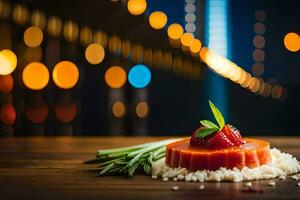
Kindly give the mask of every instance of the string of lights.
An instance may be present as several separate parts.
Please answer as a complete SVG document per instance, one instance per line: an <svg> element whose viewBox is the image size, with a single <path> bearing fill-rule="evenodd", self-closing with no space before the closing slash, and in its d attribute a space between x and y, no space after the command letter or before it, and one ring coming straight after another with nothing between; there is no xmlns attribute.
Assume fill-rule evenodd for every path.
<svg viewBox="0 0 300 200"><path fill-rule="evenodd" d="M78 24L72 21L67 21L63 24L61 20L55 16L50 16L47 22L45 14L40 11L33 11L31 16L28 9L23 4L15 4L12 11L12 15L13 21L17 24L25 24L29 22L33 25L24 31L24 43L31 48L36 48L42 43L43 37L43 29L47 29L47 32L50 36L57 37L62 33L67 42L74 42L79 38L81 44L86 47L85 56L87 61L94 65L101 63L105 56L105 48L111 53L119 54L124 58L130 56L133 61L137 63L143 63L149 66L164 66L160 69L170 70L177 75L184 75L184 77L189 77L196 78L200 76L200 66L199 61L195 61L195 58L202 61L211 69L220 75L231 80L254 93L264 94L272 93L272 85L270 90L269 85L260 78L256 78L224 57L218 55L205 47L203 47L201 41L194 37L194 35L188 32L184 33L183 29L180 24L171 24L167 29L167 33L169 37L170 46L176 48L181 48L185 54L189 54L194 58L185 60L182 56L174 55L170 52L152 48L133 43L129 40L123 39L116 35L109 36L103 31L94 31L85 25L80 29ZM158 30L163 29L167 22L167 15L161 11L154 11L149 16L149 23L152 28ZM129 13L133 15L140 15L144 13L147 7L147 1L128 0L127 5ZM5 1L1 1L1 6L7 9L1 9L0 15L3 19L9 17L9 12L6 10L11 10L10 4ZM0 53L0 62L6 62L3 56L7 50ZM195 11L192 8L186 9L189 14ZM188 7L193 7L193 2L187 2ZM14 65L12 64L8 71L12 71ZM276 99L280 99L281 95L275 95ZM61 89L65 87L60 85L54 81ZM286 91L281 86L277 86L281 88L280 91ZM9 72L0 72L2 74L9 74ZM34 38L29 36L34 34Z"/></svg>

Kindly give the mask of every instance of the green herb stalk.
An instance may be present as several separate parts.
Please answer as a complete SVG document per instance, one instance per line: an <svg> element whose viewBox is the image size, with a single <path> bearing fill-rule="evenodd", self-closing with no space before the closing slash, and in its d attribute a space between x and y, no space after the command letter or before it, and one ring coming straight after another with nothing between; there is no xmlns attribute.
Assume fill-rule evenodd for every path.
<svg viewBox="0 0 300 200"><path fill-rule="evenodd" d="M153 162L154 162L166 156L166 145L173 142L177 141L179 139L171 139L155 142L145 143L140 145L130 146L122 148L116 148L110 149L98 150L96 154L96 158L91 160L85 161L86 164L91 164L93 163L98 164L99 170L100 168L99 176L112 175L126 175L129 177L133 176L137 171L142 171L147 174L151 174L151 169Z"/></svg>

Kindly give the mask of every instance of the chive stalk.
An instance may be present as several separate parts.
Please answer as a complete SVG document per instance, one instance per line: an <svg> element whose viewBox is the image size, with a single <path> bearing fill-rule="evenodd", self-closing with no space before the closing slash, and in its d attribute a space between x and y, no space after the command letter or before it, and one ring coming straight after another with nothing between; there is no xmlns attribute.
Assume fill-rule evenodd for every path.
<svg viewBox="0 0 300 200"><path fill-rule="evenodd" d="M94 163L98 164L98 166L100 171L98 175L101 176L117 174L118 175L126 175L129 177L133 176L137 171L142 171L147 174L151 173L152 162L156 161L165 157L166 153L166 145L173 142L177 141L179 139L170 139L156 142L145 143L143 144L119 148L99 150L96 153L96 159L85 161L86 164L90 164Z"/></svg>

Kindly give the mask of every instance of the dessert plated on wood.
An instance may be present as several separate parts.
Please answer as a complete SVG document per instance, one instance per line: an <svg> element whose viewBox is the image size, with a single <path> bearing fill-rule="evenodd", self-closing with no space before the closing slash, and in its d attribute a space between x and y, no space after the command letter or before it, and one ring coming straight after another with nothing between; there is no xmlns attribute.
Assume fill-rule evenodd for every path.
<svg viewBox="0 0 300 200"><path fill-rule="evenodd" d="M218 108L210 101L209 102L210 106L218 124L219 125L207 120L200 120L201 126L194 132L190 138L186 138L167 145L166 152L166 164L170 167L175 168L180 167L185 168L191 171L204 170L202 169L212 170L216 170L222 167L229 169L237 168L241 169L245 167L252 168L267 164L271 162L270 144L266 141L252 138L243 138L237 128L229 124L225 124L224 118Z"/></svg>
<svg viewBox="0 0 300 200"><path fill-rule="evenodd" d="M200 120L201 126L189 137L163 140L125 147L109 149L101 149L97 151L96 158L85 162L88 163L98 163L99 169L99 176L112 175L123 175L131 177L140 172L151 175L153 179L161 178L164 182L171 179L174 181L180 180L197 182L214 181L228 181L237 182L284 177L300 172L300 164L296 158L290 154L281 151L275 148L270 148L270 142L255 138L243 137L239 130L232 125L226 123L220 111L210 100L209 104L217 123L214 123L208 120Z"/></svg>

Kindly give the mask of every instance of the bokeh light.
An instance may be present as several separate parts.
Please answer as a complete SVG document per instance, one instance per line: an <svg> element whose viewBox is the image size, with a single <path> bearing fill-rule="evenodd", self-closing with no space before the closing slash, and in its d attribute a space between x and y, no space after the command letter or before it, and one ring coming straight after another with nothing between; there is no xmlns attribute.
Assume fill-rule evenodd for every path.
<svg viewBox="0 0 300 200"><path fill-rule="evenodd" d="M264 72L264 65L261 63L254 63L252 67L252 72L257 76L261 76Z"/></svg>
<svg viewBox="0 0 300 200"><path fill-rule="evenodd" d="M265 11L261 10L257 10L255 13L255 19L259 21L264 22L266 19L266 15Z"/></svg>
<svg viewBox="0 0 300 200"><path fill-rule="evenodd" d="M136 107L136 113L138 117L143 118L147 116L148 114L148 109L149 111L148 104L145 102L139 102Z"/></svg>
<svg viewBox="0 0 300 200"><path fill-rule="evenodd" d="M158 11L154 11L156 12L152 12L149 17L149 22L152 28L157 30L161 29L166 25L167 21L167 16L164 12Z"/></svg>
<svg viewBox="0 0 300 200"><path fill-rule="evenodd" d="M278 99L282 96L283 92L283 88L281 86L277 85L275 85L272 89L271 94L272 98L277 99Z"/></svg>
<svg viewBox="0 0 300 200"><path fill-rule="evenodd" d="M256 34L264 35L263 34L265 33L265 29L266 29L264 24L259 22L258 22L254 24L253 29Z"/></svg>
<svg viewBox="0 0 300 200"><path fill-rule="evenodd" d="M11 74L7 75L0 75L0 92L7 94L11 92L13 88L14 83L13 78Z"/></svg>
<svg viewBox="0 0 300 200"><path fill-rule="evenodd" d="M187 13L185 16L185 21L189 23L194 23L196 20L196 15L193 13Z"/></svg>
<svg viewBox="0 0 300 200"><path fill-rule="evenodd" d="M124 39L126 40L122 40L121 49L121 54L123 58L129 58L131 54L131 44L130 40L128 40Z"/></svg>
<svg viewBox="0 0 300 200"><path fill-rule="evenodd" d="M49 35L53 37L58 37L62 30L62 24L61 20L58 17L52 16L48 19L47 30Z"/></svg>
<svg viewBox="0 0 300 200"><path fill-rule="evenodd" d="M93 39L93 33L91 29L92 28L90 28L86 26L87 27L82 27L80 31L80 36L79 34L80 41L83 46L85 46L91 43Z"/></svg>
<svg viewBox="0 0 300 200"><path fill-rule="evenodd" d="M246 74L245 79L243 81L240 85L245 88L248 87L249 87L252 77L251 74L247 73Z"/></svg>
<svg viewBox="0 0 300 200"><path fill-rule="evenodd" d="M10 4L6 1L0 1L0 17L1 19L5 19L8 18L11 12L11 8Z"/></svg>
<svg viewBox="0 0 300 200"><path fill-rule="evenodd" d="M109 37L108 44L108 48L110 52L116 54L120 55L121 53L121 39L120 37L116 35L111 35L113 36Z"/></svg>
<svg viewBox="0 0 300 200"><path fill-rule="evenodd" d="M144 50L142 45L140 44L133 44L131 50L131 57L132 61L136 63L143 62L143 54L144 54L143 52Z"/></svg>
<svg viewBox="0 0 300 200"><path fill-rule="evenodd" d="M63 29L63 33L66 41L71 42L73 42L78 38L79 30L78 26L75 22L71 21L67 21L64 25Z"/></svg>
<svg viewBox="0 0 300 200"><path fill-rule="evenodd" d="M265 87L265 82L260 78L257 79L260 81L260 88L258 92L257 93L257 94L262 95L263 92Z"/></svg>
<svg viewBox="0 0 300 200"><path fill-rule="evenodd" d="M36 26L43 30L46 26L46 17L44 13L38 10L37 10L33 11L33 12L31 16L31 24L34 26Z"/></svg>
<svg viewBox="0 0 300 200"><path fill-rule="evenodd" d="M176 23L175 23L173 24L172 24L168 27L167 32L167 33L169 37L170 38L174 40L179 40L183 34L184 31L181 25Z"/></svg>
<svg viewBox="0 0 300 200"><path fill-rule="evenodd" d="M196 31L196 27L195 23L189 23L191 22L187 23L186 22L185 28L186 32L192 33Z"/></svg>
<svg viewBox="0 0 300 200"><path fill-rule="evenodd" d="M261 62L264 61L265 57L265 52L261 49L255 49L253 52L252 57L253 55L253 60L257 62Z"/></svg>
<svg viewBox="0 0 300 200"><path fill-rule="evenodd" d="M46 66L41 63L37 62L32 62L25 67L22 74L22 78L24 85L28 88L32 90L40 90L44 88L48 84L49 80L49 72Z"/></svg>
<svg viewBox="0 0 300 200"><path fill-rule="evenodd" d="M189 47L192 43L192 42L194 39L194 35L190 33L184 33L181 38L181 44L186 47Z"/></svg>
<svg viewBox="0 0 300 200"><path fill-rule="evenodd" d="M62 61L58 63L57 63L54 68L52 73L52 77L54 82L59 88L64 89L70 89L74 87L78 81L79 79L79 71L77 67L73 62L69 61Z"/></svg>
<svg viewBox="0 0 300 200"><path fill-rule="evenodd" d="M189 47L189 48L191 52L191 53L196 54L198 54L200 52L202 45L200 41L200 40L197 39L193 39Z"/></svg>
<svg viewBox="0 0 300 200"><path fill-rule="evenodd" d="M239 84L242 84L245 80L247 76L247 72L243 70L240 68L239 69L240 73L236 81L235 82Z"/></svg>
<svg viewBox="0 0 300 200"><path fill-rule="evenodd" d="M144 13L147 7L147 3L146 0L129 0L127 3L127 7L130 14L135 15L140 15Z"/></svg>
<svg viewBox="0 0 300 200"><path fill-rule="evenodd" d="M287 49L292 52L297 52L300 48L300 36L296 33L293 32L286 34L284 38L284 44Z"/></svg>
<svg viewBox="0 0 300 200"><path fill-rule="evenodd" d="M250 82L249 86L248 86L251 92L255 93L259 91L260 87L260 82L257 78L253 77L252 77L250 81Z"/></svg>
<svg viewBox="0 0 300 200"><path fill-rule="evenodd" d="M13 11L12 16L13 19L16 24L26 24L24 23L28 22L29 16L29 12L28 10L24 5L20 4L15 4Z"/></svg>
<svg viewBox="0 0 300 200"><path fill-rule="evenodd" d="M14 107L12 107L14 106L10 104L7 104L3 105L1 109L0 118L3 124L9 126L13 125L15 123L16 117L16 112Z"/></svg>
<svg viewBox="0 0 300 200"><path fill-rule="evenodd" d="M106 33L102 31L98 31L94 32L93 38L93 42L101 45L105 48L106 46L107 48L108 38L107 33Z"/></svg>
<svg viewBox="0 0 300 200"><path fill-rule="evenodd" d="M124 116L126 112L126 108L123 102L118 101L114 103L112 107L112 111L113 115L117 118L120 118Z"/></svg>
<svg viewBox="0 0 300 200"><path fill-rule="evenodd" d="M256 35L253 39L253 45L257 48L263 48L265 45L265 41L264 37L260 35Z"/></svg>
<svg viewBox="0 0 300 200"><path fill-rule="evenodd" d="M194 3L187 3L185 7L185 12L188 13L192 13L196 11L196 7L195 7Z"/></svg>
<svg viewBox="0 0 300 200"><path fill-rule="evenodd" d="M282 88L282 93L279 100L281 101L285 101L287 99L288 95L288 90L286 88Z"/></svg>
<svg viewBox="0 0 300 200"><path fill-rule="evenodd" d="M121 88L126 82L127 78L127 75L125 71L122 67L118 66L111 66L105 73L105 81L108 86L115 89Z"/></svg>
<svg viewBox="0 0 300 200"><path fill-rule="evenodd" d="M147 86L150 83L151 79L151 71L145 65L140 64L133 66L130 70L128 76L129 83L134 87L137 88L143 88Z"/></svg>
<svg viewBox="0 0 300 200"><path fill-rule="evenodd" d="M35 26L30 26L32 27L27 28L24 33L24 42L28 47L32 47L33 48L38 46L42 43L43 39L43 33L40 28Z"/></svg>
<svg viewBox="0 0 300 200"><path fill-rule="evenodd" d="M101 63L103 60L105 56L105 52L103 46L99 44L95 43L92 43L86 48L85 53L85 57L87 61L91 64L95 65Z"/></svg>
<svg viewBox="0 0 300 200"><path fill-rule="evenodd" d="M208 48L207 47L203 47L203 49L202 47L199 53L199 57L200 56L202 62L205 62L206 58L206 54L208 53Z"/></svg>
<svg viewBox="0 0 300 200"><path fill-rule="evenodd" d="M76 118L77 114L77 110L78 110L76 102L72 101L66 104L68 105L65 105L64 102L59 102L59 103L55 105L54 112L56 119L64 123L69 123L73 121Z"/></svg>
<svg viewBox="0 0 300 200"><path fill-rule="evenodd" d="M270 83L265 83L264 85L264 89L261 95L262 97L266 97L270 96L272 89L272 87Z"/></svg>
<svg viewBox="0 0 300 200"><path fill-rule="evenodd" d="M15 54L15 53L10 50L6 49L0 51L0 75L7 75L12 73L15 69L17 65L17 58Z"/></svg>

